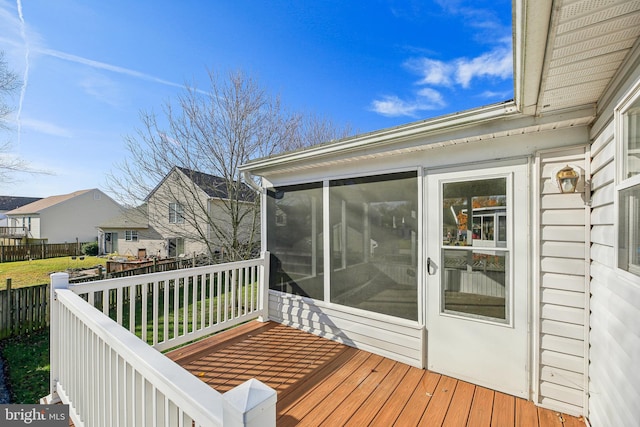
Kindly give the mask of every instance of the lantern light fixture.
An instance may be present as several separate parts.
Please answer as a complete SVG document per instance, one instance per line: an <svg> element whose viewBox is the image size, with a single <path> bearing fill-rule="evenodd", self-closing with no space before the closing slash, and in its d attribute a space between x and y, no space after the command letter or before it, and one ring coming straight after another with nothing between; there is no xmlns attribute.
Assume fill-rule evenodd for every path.
<svg viewBox="0 0 640 427"><path fill-rule="evenodd" d="M558 187L561 193L574 193L576 190L578 182L581 176L579 168L575 168L567 164L565 167L557 171L555 176Z"/></svg>

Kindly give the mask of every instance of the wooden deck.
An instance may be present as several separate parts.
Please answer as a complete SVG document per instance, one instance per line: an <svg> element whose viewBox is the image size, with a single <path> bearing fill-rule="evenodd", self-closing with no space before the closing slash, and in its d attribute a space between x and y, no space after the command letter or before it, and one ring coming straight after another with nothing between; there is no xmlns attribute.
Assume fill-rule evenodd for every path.
<svg viewBox="0 0 640 427"><path fill-rule="evenodd" d="M168 353L169 357L220 392L225 392L251 378L257 378L277 391L277 426L353 425L404 426L563 426L572 427L586 425L581 419L536 407L533 403L426 370L419 369L279 324L252 322Z"/></svg>

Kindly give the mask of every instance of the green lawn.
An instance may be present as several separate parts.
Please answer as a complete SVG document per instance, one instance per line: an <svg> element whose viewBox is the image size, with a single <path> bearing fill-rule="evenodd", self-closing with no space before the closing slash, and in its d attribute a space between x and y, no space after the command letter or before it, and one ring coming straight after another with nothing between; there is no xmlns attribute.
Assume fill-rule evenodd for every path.
<svg viewBox="0 0 640 427"><path fill-rule="evenodd" d="M57 272L63 272L69 269L88 269L99 265L106 266L106 258L86 256L82 261L79 256L75 260L70 257L53 258L41 260L23 261L0 263L0 289L6 289L6 279L11 278L13 288L29 286L47 283L50 281L49 274Z"/></svg>
<svg viewBox="0 0 640 427"><path fill-rule="evenodd" d="M182 335L186 332L191 332L201 327L202 318L201 314L204 309L204 324L217 323L218 315L218 306L220 306L220 319L224 322L226 314L230 318L232 307L237 316L238 310L244 311L245 292L253 292L254 302L257 297L258 287L257 283L241 287L241 297L236 294L234 299L231 292L224 292L218 295L214 285L214 294L210 295L210 288L208 283L197 283L195 287L192 282L187 284L189 291L189 299L185 305L183 298L184 283L179 284L179 296L176 304L174 291L175 285L172 281L167 288L169 292L168 301L167 333L169 338ZM130 330L130 311L133 305L135 312L134 329L137 336L142 339L143 326L142 321L142 306L141 285L138 285L135 297L130 299L128 294L123 294L122 326ZM147 343L153 345L153 306L154 296L151 288L147 295L146 309L147 313L146 336ZM159 302L158 307L158 342L164 341L164 288L159 288L156 298ZM109 317L116 321L117 317L115 302L115 292L111 291ZM192 301L193 292L197 292L197 301L195 306L197 310L196 324L194 328L193 319L194 306ZM95 304L98 309L102 310L101 294L97 294ZM174 321L177 314L177 329ZM209 318L212 313L213 319ZM204 291L204 302L202 299Z"/></svg>
<svg viewBox="0 0 640 427"><path fill-rule="evenodd" d="M6 378L11 396L11 403L20 404L38 403L39 399L49 394L49 373L50 369L49 352L49 328L27 335L5 339L0 343L2 355L5 361Z"/></svg>

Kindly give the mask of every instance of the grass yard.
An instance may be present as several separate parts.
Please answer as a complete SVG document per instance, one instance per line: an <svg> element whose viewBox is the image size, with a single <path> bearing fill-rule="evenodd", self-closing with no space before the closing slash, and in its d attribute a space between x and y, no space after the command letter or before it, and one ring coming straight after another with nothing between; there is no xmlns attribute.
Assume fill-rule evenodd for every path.
<svg viewBox="0 0 640 427"><path fill-rule="evenodd" d="M29 286L47 283L50 281L50 274L56 272L63 272L69 269L76 269L74 268L87 269L99 265L106 266L106 259L93 256L86 256L82 261L79 256L75 260L70 257L53 258L41 260L23 261L0 263L0 289L6 289L6 279L11 278L13 288Z"/></svg>
<svg viewBox="0 0 640 427"><path fill-rule="evenodd" d="M39 399L49 394L49 374L50 370L49 351L49 328L32 334L6 339L0 343L2 355L5 361L6 376L10 391L11 403L20 404L38 403Z"/></svg>
<svg viewBox="0 0 640 427"><path fill-rule="evenodd" d="M258 285L254 283L236 288L236 293L227 290L218 295L217 286L211 288L208 282L187 283L189 298L185 305L184 297L184 282L179 286L176 300L175 285L172 280L168 287L158 289L158 295L154 295L150 289L147 295L146 302L147 322L143 328L142 315L143 306L141 293L130 299L128 291L123 295L122 314L122 326L134 331L135 335L142 339L144 330L144 339L148 344L153 345L153 301L158 300L158 341L164 341L166 332L168 338L173 338L190 332L209 324L214 324L236 316L247 309L256 309L251 306L250 297L254 297L253 304L256 304ZM116 294L112 290L110 297L109 317L117 322L117 315L115 304ZM167 300L168 304L167 308L166 329L164 329L165 319L165 290L168 291ZM102 295L99 295L95 303L96 308L101 310L102 304ZM130 324L130 311L134 306L134 325L132 329ZM197 298L195 306L193 302L193 295L195 291ZM140 291L140 284L135 288ZM245 302L250 305L245 307ZM194 320L194 308L196 313Z"/></svg>

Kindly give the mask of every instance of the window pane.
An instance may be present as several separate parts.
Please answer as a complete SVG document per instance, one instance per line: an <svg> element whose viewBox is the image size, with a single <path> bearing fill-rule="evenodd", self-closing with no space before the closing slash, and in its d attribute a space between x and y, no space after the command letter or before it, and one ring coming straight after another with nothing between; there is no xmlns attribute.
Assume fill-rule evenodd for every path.
<svg viewBox="0 0 640 427"><path fill-rule="evenodd" d="M274 263L271 268L270 281L270 288L289 293L324 300L322 217L322 183L285 187L274 189L269 192L267 207L267 246L273 257Z"/></svg>
<svg viewBox="0 0 640 427"><path fill-rule="evenodd" d="M448 246L469 246L502 247L506 246L507 235L506 218L506 178L447 183L443 185L443 245ZM494 228L498 222L498 231ZM472 218L469 225L469 214Z"/></svg>
<svg viewBox="0 0 640 427"><path fill-rule="evenodd" d="M507 296L509 292L509 279L508 268L509 252L495 249L507 247L507 215L506 178L492 179L443 183L442 220L442 258L445 266L441 279L443 304L441 308L442 312L472 317L487 318L504 322L508 317Z"/></svg>
<svg viewBox="0 0 640 427"><path fill-rule="evenodd" d="M618 267L640 276L640 185L637 185L620 191L619 210L618 261Z"/></svg>
<svg viewBox="0 0 640 427"><path fill-rule="evenodd" d="M403 173L330 181L331 302L371 311L414 320L418 319L417 298L417 215L418 197L417 172Z"/></svg>
<svg viewBox="0 0 640 427"><path fill-rule="evenodd" d="M636 100L632 105L625 113L623 119L623 136L625 143L625 168L624 177L627 178L640 174L640 100Z"/></svg>
<svg viewBox="0 0 640 427"><path fill-rule="evenodd" d="M508 263L508 252L491 251L443 249L444 268L443 285L443 312L484 317L503 320L507 319L507 309L506 302L508 279L507 269Z"/></svg>

